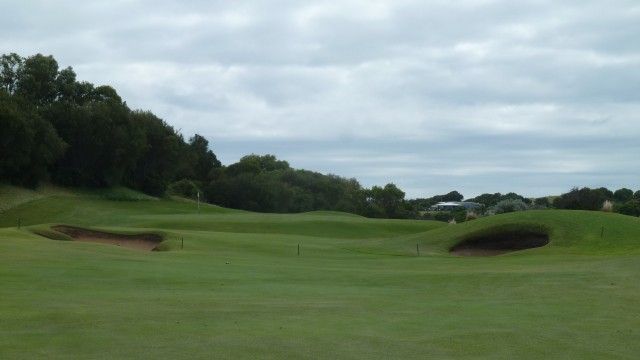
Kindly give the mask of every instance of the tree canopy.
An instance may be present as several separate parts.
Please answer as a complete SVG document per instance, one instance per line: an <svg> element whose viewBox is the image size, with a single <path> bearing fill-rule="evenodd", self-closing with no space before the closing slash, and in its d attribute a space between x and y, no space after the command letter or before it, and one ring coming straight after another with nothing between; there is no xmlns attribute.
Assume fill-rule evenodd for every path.
<svg viewBox="0 0 640 360"><path fill-rule="evenodd" d="M0 180L33 187L45 179L64 186L93 187L124 185L154 195L163 194L170 183L182 177L189 177L205 181L210 170L221 165L203 137L197 134L187 144L180 134L165 122L150 112L131 111L114 88L107 85L96 86L87 82L79 82L73 69L69 67L60 70L54 57L38 54L25 58L11 52L0 57Z"/></svg>

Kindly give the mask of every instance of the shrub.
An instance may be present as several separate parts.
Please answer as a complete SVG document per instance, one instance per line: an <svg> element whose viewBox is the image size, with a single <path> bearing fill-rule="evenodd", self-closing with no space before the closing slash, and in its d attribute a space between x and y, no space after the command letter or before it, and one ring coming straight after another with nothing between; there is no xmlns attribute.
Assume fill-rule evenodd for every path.
<svg viewBox="0 0 640 360"><path fill-rule="evenodd" d="M433 216L436 221L448 222L451 218L451 214L448 212L438 212Z"/></svg>
<svg viewBox="0 0 640 360"><path fill-rule="evenodd" d="M461 223L465 221L466 220L467 212L465 208L463 206L451 211L451 217L455 222L456 223Z"/></svg>
<svg viewBox="0 0 640 360"><path fill-rule="evenodd" d="M471 211L466 213L466 221L474 220L478 218L478 216L475 212Z"/></svg>
<svg viewBox="0 0 640 360"><path fill-rule="evenodd" d="M475 207L470 211L473 212L476 216L477 219L477 216L481 216L485 215L487 211L487 207L483 204L479 204L481 205Z"/></svg>
<svg viewBox="0 0 640 360"><path fill-rule="evenodd" d="M201 192L198 186L192 181L187 179L183 179L175 182L169 185L168 190L168 194L170 195L184 197L194 199L197 197L199 192Z"/></svg>
<svg viewBox="0 0 640 360"><path fill-rule="evenodd" d="M500 214L519 211L524 211L528 210L528 205L523 201L519 199L506 199L508 200L503 200L499 202L495 205L493 210L495 214Z"/></svg>
<svg viewBox="0 0 640 360"><path fill-rule="evenodd" d="M640 201L635 199L630 200L624 204L616 208L617 212L625 215L636 216L640 216Z"/></svg>
<svg viewBox="0 0 640 360"><path fill-rule="evenodd" d="M537 198L534 200L534 204L537 206L544 207L548 207L551 205L549 200L548 197L539 197L541 198Z"/></svg>

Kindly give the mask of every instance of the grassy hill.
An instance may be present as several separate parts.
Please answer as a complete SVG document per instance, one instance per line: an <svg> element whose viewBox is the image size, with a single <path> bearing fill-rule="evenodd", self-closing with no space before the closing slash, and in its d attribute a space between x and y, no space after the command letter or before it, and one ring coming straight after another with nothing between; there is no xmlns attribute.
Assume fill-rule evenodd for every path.
<svg viewBox="0 0 640 360"><path fill-rule="evenodd" d="M187 200L146 198L121 190L99 193L53 189L26 191L4 186L0 195L0 359L218 358L305 359L327 358L356 359L488 358L492 359L601 358L635 359L640 350L640 318L636 317L640 288L640 219L598 212L538 211L500 215L455 225L426 221L374 220L336 212L316 212L290 215L252 213L196 204ZM59 224L90 228L115 233L157 233L163 235L165 252L150 252L103 244L52 240L38 235ZM547 246L491 257L459 257L449 254L449 247L467 239L499 234L517 234L527 229L544 232L550 238Z"/></svg>

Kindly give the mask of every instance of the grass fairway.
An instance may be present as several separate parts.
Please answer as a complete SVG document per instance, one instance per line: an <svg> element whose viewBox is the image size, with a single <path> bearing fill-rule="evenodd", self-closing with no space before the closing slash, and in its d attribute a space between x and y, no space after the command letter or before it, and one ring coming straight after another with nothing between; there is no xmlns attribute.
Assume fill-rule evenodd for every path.
<svg viewBox="0 0 640 360"><path fill-rule="evenodd" d="M198 214L194 203L174 200L113 201L107 197L57 191L46 193L25 193L29 200L13 199L0 214L0 359L250 359L424 359L428 358L519 359L636 359L640 353L640 219L612 214L590 212L540 211L496 216L456 225L422 221L375 220L345 214L325 212L292 215L256 214L202 205ZM449 255L448 248L470 236L510 231L517 228L545 229L551 241L547 246L494 257L470 258ZM50 234L51 225L70 225L126 234L152 232L165 236L164 251L150 252L103 244L46 239L36 233Z"/></svg>

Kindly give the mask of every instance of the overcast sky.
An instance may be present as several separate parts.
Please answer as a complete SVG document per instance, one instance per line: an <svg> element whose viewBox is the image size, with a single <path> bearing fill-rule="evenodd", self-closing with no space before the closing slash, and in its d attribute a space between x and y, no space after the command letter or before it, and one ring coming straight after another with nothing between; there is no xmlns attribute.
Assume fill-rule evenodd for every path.
<svg viewBox="0 0 640 360"><path fill-rule="evenodd" d="M159 1L118 0L100 1L0 1L0 52L15 52L25 57L40 53L54 56L61 67L73 66L79 80L114 87L132 109L150 110L181 132L187 139L197 133L205 136L219 159L227 166L248 154L272 154L298 168L357 178L364 187L394 183L411 198L427 197L456 190L468 198L484 193L514 192L531 197L561 194L576 186L640 189L640 2L636 0L520 0L388 0L303 1L299 0Z"/></svg>

